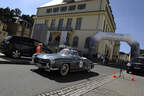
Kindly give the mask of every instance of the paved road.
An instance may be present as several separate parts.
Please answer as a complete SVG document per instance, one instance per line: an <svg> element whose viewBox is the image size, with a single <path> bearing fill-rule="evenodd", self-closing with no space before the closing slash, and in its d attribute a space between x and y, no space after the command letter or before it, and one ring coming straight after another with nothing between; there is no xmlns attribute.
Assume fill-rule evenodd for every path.
<svg viewBox="0 0 144 96"><path fill-rule="evenodd" d="M110 75L111 74L115 71L118 71L118 69L108 67L97 65L96 65L94 70L91 70L93 71L89 73L79 72L68 74L70 75L66 77L62 77L56 72L52 72L50 73L46 72L42 72L38 71L36 67L32 65L19 65L11 64L13 65L7 64L0 64L0 96L33 96L42 92L48 91L49 90L58 89L63 87L70 86L76 84L93 79L99 78L99 76L105 76L106 74Z"/></svg>

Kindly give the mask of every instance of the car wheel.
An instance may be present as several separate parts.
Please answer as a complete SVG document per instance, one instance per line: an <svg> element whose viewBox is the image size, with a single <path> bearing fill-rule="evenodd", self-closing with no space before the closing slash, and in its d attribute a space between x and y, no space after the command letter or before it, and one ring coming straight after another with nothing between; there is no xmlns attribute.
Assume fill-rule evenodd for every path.
<svg viewBox="0 0 144 96"><path fill-rule="evenodd" d="M60 75L63 76L64 76L68 75L69 71L69 69L70 69L68 64L62 64L62 66L60 68Z"/></svg>
<svg viewBox="0 0 144 96"><path fill-rule="evenodd" d="M87 69L86 67L86 70L84 71L89 72L91 71L90 65Z"/></svg>
<svg viewBox="0 0 144 96"><path fill-rule="evenodd" d="M12 51L12 55L11 53L12 58L20 58L21 54L19 50L16 50Z"/></svg>

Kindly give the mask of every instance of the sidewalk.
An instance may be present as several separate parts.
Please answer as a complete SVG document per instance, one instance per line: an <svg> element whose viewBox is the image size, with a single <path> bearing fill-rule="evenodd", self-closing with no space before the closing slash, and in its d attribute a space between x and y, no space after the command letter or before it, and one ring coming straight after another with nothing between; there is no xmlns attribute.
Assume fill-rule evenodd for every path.
<svg viewBox="0 0 144 96"><path fill-rule="evenodd" d="M144 96L144 85L143 87L144 78L140 76L135 76L135 80L137 81L131 81L129 80L130 76L130 75L125 73L125 76L124 74L125 78L124 79L120 78L118 78L115 80L113 80L113 81L103 85L103 86L100 87L90 91L90 92L87 93L81 96Z"/></svg>
<svg viewBox="0 0 144 96"><path fill-rule="evenodd" d="M31 63L30 64L31 58L32 57L26 57L28 58L24 57L20 58L21 59L16 59L10 58L5 56L4 54L0 53L0 64L21 64L30 65Z"/></svg>

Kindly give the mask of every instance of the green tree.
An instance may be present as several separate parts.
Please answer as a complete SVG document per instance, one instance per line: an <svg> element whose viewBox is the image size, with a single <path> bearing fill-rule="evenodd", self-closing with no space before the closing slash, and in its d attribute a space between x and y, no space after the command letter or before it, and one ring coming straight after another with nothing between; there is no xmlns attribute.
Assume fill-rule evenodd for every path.
<svg viewBox="0 0 144 96"><path fill-rule="evenodd" d="M19 8L15 8L17 9L14 9L15 16L18 16L18 18L21 14L22 13L20 9Z"/></svg>

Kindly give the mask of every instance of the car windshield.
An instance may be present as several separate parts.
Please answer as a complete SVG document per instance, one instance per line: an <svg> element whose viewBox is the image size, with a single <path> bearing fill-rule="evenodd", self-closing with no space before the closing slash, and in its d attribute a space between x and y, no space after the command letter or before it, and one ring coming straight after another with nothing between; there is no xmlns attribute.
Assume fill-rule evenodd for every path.
<svg viewBox="0 0 144 96"><path fill-rule="evenodd" d="M64 49L60 51L59 54L64 55L70 55L71 54L69 49Z"/></svg>
<svg viewBox="0 0 144 96"><path fill-rule="evenodd" d="M134 63L144 63L144 59L140 58L135 58L131 61Z"/></svg>
<svg viewBox="0 0 144 96"><path fill-rule="evenodd" d="M64 55L77 55L78 57L78 52L76 50L64 49L60 51L59 54Z"/></svg>

